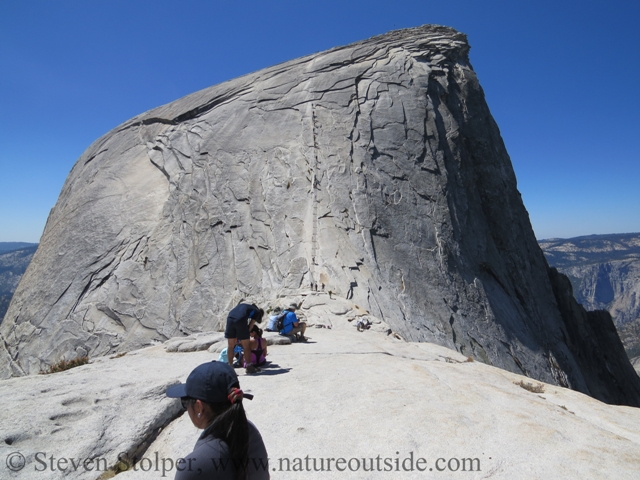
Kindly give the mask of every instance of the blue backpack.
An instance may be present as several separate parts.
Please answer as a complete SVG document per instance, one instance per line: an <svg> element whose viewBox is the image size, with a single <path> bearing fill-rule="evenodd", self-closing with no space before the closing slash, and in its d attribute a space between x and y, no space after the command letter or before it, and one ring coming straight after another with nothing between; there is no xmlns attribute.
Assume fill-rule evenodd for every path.
<svg viewBox="0 0 640 480"><path fill-rule="evenodd" d="M280 332L280 331L284 329L284 319L286 315L291 311L287 309L285 310L279 314L276 320L276 331Z"/></svg>

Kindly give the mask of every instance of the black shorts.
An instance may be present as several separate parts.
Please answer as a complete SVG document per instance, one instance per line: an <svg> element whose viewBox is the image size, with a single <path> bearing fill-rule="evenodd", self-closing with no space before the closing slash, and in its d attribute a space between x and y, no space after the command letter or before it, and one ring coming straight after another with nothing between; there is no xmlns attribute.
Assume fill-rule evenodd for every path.
<svg viewBox="0 0 640 480"><path fill-rule="evenodd" d="M250 334L248 322L251 320L245 318L241 319L236 319L228 316L227 320L225 334L225 338L235 338L239 340L246 340L250 338Z"/></svg>

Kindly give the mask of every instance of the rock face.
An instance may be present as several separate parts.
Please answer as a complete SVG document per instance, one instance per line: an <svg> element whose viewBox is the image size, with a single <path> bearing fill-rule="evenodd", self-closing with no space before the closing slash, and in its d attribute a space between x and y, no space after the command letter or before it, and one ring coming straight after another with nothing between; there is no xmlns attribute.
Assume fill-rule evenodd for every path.
<svg viewBox="0 0 640 480"><path fill-rule="evenodd" d="M37 245L18 243L0 243L0 322L1 322L8 308L11 299L18 285L20 280L31 260L36 250ZM16 246L16 249L11 249L12 244ZM8 251L2 251L4 246Z"/></svg>
<svg viewBox="0 0 640 480"><path fill-rule="evenodd" d="M611 314L624 346L630 357L640 356L640 233L629 234L595 235L565 239L542 240L540 244L550 264L570 278L576 300L588 310L606 310Z"/></svg>
<svg viewBox="0 0 640 480"><path fill-rule="evenodd" d="M567 334L566 341L582 371L588 371L592 374L585 378L590 393L597 398L625 398L625 393L629 390L625 379L638 379L634 368L625 354L622 343L614 325L610 314L606 310L587 311L575 301L569 279L558 272L555 268L551 268L549 274L563 319ZM599 380L611 377L611 372L617 372L609 382L604 383Z"/></svg>
<svg viewBox="0 0 640 480"><path fill-rule="evenodd" d="M640 353L640 319L636 319L636 320L625 324L617 328L618 332L628 356L631 357Z"/></svg>
<svg viewBox="0 0 640 480"><path fill-rule="evenodd" d="M206 89L136 117L96 141L76 163L49 218L39 249L16 294L0 331L4 339L1 366L3 376L32 373L63 356L124 351L177 335L213 330L223 322L227 311L243 298L266 305L283 295L295 295L315 282L382 321L407 340L434 342L495 366L589 393L592 380L606 393L610 384L626 384L627 391L600 397L608 401L640 404L639 377L600 378L576 361L548 274L546 261L536 241L519 194L511 163L468 57L467 37L447 27L426 26L395 32L279 65Z"/></svg>

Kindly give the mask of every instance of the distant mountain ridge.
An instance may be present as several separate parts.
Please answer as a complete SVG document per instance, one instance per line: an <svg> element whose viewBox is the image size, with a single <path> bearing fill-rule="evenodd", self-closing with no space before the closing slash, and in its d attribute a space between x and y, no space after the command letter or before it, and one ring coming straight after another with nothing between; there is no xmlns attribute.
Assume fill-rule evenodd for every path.
<svg viewBox="0 0 640 480"><path fill-rule="evenodd" d="M37 243L19 242L0 242L0 254L12 251L30 247L37 246Z"/></svg>
<svg viewBox="0 0 640 480"><path fill-rule="evenodd" d="M566 239L548 239L538 241L547 259L549 264L568 276L572 284L576 300L588 310L606 310L610 312L628 355L632 358L640 355L640 233L627 233L623 234L592 235Z"/></svg>
<svg viewBox="0 0 640 480"><path fill-rule="evenodd" d="M4 317L12 297L37 248L38 244L19 242L0 242L0 324Z"/></svg>
<svg viewBox="0 0 640 480"><path fill-rule="evenodd" d="M640 259L640 233L626 233L622 234L590 235L566 239L548 239L540 240L539 243L545 254L550 265L560 268L622 260L635 259Z"/></svg>

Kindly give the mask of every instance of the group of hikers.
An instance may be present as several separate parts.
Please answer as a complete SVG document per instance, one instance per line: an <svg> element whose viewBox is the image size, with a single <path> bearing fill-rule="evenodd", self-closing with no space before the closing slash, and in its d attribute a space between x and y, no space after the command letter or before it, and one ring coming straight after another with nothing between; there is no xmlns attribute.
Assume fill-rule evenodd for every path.
<svg viewBox="0 0 640 480"><path fill-rule="evenodd" d="M250 374L260 372L260 366L266 364L267 346L263 335L263 331L257 324L261 324L265 311L254 304L241 303L229 312L226 323L225 336L227 340L227 362L232 366L245 367L246 373ZM277 332L281 335L288 336L297 341L304 342L308 340L304 335L306 328L306 323L299 320L296 315L297 305L292 303L289 307L283 310L277 308L270 317L265 331ZM238 357L233 354L237 352Z"/></svg>
<svg viewBox="0 0 640 480"><path fill-rule="evenodd" d="M234 348L239 344L242 348L246 373L255 373L260 371L259 365L266 363L267 348L266 341L262 337L263 331L257 326L262 322L265 312L254 304L240 303L229 312L226 323L225 336L227 340L227 362L217 361L208 362L198 366L190 374L185 383L167 388L166 395L172 398L179 398L193 425L204 430L198 439L192 452L181 459L180 467L176 467L175 480L210 479L249 480L266 480L270 479L267 451L258 429L248 420L242 403L243 399L252 399L253 395L244 393L241 389L234 367ZM292 304L284 310L278 309L270 316L266 331L276 331L298 341L305 341L306 324L296 317L297 304Z"/></svg>

